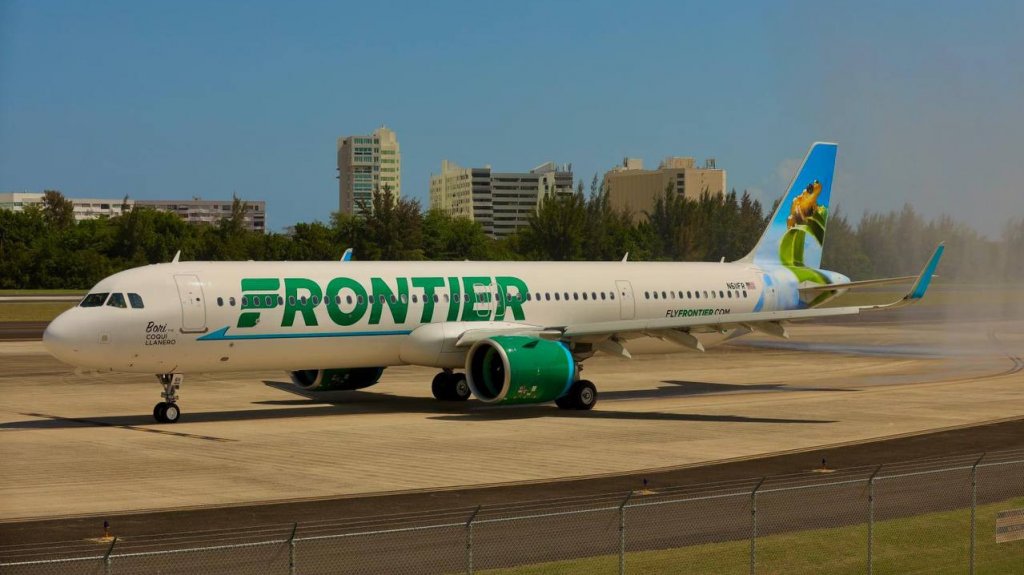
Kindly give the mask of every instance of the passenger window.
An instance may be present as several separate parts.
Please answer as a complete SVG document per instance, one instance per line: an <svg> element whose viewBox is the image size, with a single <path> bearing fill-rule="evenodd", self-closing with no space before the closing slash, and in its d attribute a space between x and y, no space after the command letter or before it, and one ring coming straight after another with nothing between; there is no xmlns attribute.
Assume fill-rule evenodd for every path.
<svg viewBox="0 0 1024 575"><path fill-rule="evenodd" d="M233 307L236 305L236 301L234 297L232 296L231 298L230 296L228 302L231 307Z"/></svg>
<svg viewBox="0 0 1024 575"><path fill-rule="evenodd" d="M358 304L363 304L364 302L364 298L362 295L358 295L360 296L357 296L357 300Z"/></svg>
<svg viewBox="0 0 1024 575"><path fill-rule="evenodd" d="M544 297L544 298L546 301L550 301L551 299L551 295L549 292L545 292Z"/></svg>
<svg viewBox="0 0 1024 575"><path fill-rule="evenodd" d="M102 306L109 296L109 292L105 292L101 293L95 293L89 294L84 298L80 304L80 307L97 307Z"/></svg>
<svg viewBox="0 0 1024 575"><path fill-rule="evenodd" d="M579 294L576 292L574 292L573 295L573 299L575 300L579 300Z"/></svg>
<svg viewBox="0 0 1024 575"><path fill-rule="evenodd" d="M686 294L687 299L692 299L692 293L691 291L687 291Z"/></svg>
<svg viewBox="0 0 1024 575"><path fill-rule="evenodd" d="M720 289L718 293L719 294L719 298L723 298L725 297L722 291Z"/></svg>
<svg viewBox="0 0 1024 575"><path fill-rule="evenodd" d="M112 293L106 305L111 307L122 308L128 308L123 294L119 293Z"/></svg>
<svg viewBox="0 0 1024 575"><path fill-rule="evenodd" d="M582 295L584 300L588 300L588 296L587 292L583 292Z"/></svg>
<svg viewBox="0 0 1024 575"><path fill-rule="evenodd" d="M433 301L436 303L438 303L440 298L439 297L437 294L434 294L433 297Z"/></svg>
<svg viewBox="0 0 1024 575"><path fill-rule="evenodd" d="M645 299L650 299L650 293L647 291L645 291L644 294Z"/></svg>
<svg viewBox="0 0 1024 575"><path fill-rule="evenodd" d="M555 301L560 301L560 294L557 292L555 292L554 295Z"/></svg>
<svg viewBox="0 0 1024 575"><path fill-rule="evenodd" d="M656 292L652 292L653 299L658 299L658 292L654 291Z"/></svg>
<svg viewBox="0 0 1024 575"><path fill-rule="evenodd" d="M278 304L278 305L283 306L284 304L284 300L283 296L279 296L281 295L277 296Z"/></svg>
<svg viewBox="0 0 1024 575"><path fill-rule="evenodd" d="M217 303L218 307L222 307L224 302L222 297L218 297L217 299Z"/></svg>
<svg viewBox="0 0 1024 575"><path fill-rule="evenodd" d="M745 291L744 289L742 293L743 297L743 298L747 298L748 296L746 289Z"/></svg>
<svg viewBox="0 0 1024 575"><path fill-rule="evenodd" d="M413 294L412 297L412 303L418 303L418 296L415 294ZM404 295L403 298L405 297Z"/></svg>
<svg viewBox="0 0 1024 575"><path fill-rule="evenodd" d="M314 295L310 297L311 301L311 302L314 306L319 304L320 300L319 296L315 295Z"/></svg>
<svg viewBox="0 0 1024 575"><path fill-rule="evenodd" d="M345 299L347 305L348 304L352 304L352 302L353 300L351 295L347 295ZM340 300L340 295L339 298Z"/></svg>
<svg viewBox="0 0 1024 575"><path fill-rule="evenodd" d="M267 307L271 307L273 304L273 296L266 296L264 300Z"/></svg>
<svg viewBox="0 0 1024 575"><path fill-rule="evenodd" d="M607 299L606 298L606 293L604 292L600 292L600 298L603 300Z"/></svg>

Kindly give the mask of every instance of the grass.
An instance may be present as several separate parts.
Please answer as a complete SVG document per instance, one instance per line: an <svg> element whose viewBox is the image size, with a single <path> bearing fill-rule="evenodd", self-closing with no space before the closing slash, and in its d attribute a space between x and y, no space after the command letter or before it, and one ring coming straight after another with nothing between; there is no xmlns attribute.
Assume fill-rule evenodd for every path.
<svg viewBox="0 0 1024 575"><path fill-rule="evenodd" d="M64 311L74 306L77 302L19 302L15 303L0 303L0 322L33 321L50 321Z"/></svg>
<svg viewBox="0 0 1024 575"><path fill-rule="evenodd" d="M954 511L933 513L912 517L876 522L874 534L874 573L967 573L970 512L968 508ZM758 558L757 572L764 574L816 574L820 573L861 574L866 572L867 524L844 527L801 531L761 537L757 540ZM631 574L748 572L749 566L749 539L663 550L631 552L626 554L626 571ZM981 506L977 509L976 574L997 574L1024 573L1024 541L996 544L994 536L996 512L1024 506L1024 497ZM482 571L490 575L556 575L582 573L617 573L618 555L607 555L584 559L546 563L514 568Z"/></svg>
<svg viewBox="0 0 1024 575"><path fill-rule="evenodd" d="M80 295L84 296L87 290L77 289L0 289L0 296L20 296L43 295Z"/></svg>

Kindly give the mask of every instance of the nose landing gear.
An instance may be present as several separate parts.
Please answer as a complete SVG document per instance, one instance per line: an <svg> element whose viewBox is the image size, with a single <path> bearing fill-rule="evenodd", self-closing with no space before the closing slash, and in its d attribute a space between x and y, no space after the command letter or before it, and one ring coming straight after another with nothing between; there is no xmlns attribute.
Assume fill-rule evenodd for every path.
<svg viewBox="0 0 1024 575"><path fill-rule="evenodd" d="M155 405L153 411L153 416L156 421L160 423L174 423L178 421L182 412L177 404L178 397L177 392L180 387L183 380L183 374L158 374L157 377L163 388L161 395L165 400Z"/></svg>

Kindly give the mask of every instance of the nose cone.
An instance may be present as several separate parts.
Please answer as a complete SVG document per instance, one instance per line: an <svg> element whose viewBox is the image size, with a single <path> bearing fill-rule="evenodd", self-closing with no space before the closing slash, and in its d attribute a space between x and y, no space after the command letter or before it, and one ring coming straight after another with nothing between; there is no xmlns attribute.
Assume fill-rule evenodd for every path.
<svg viewBox="0 0 1024 575"><path fill-rule="evenodd" d="M48 352L56 358L68 364L77 365L75 360L78 353L77 345L73 328L73 320L69 316L69 312L65 312L53 320L46 328L43 335L43 343Z"/></svg>

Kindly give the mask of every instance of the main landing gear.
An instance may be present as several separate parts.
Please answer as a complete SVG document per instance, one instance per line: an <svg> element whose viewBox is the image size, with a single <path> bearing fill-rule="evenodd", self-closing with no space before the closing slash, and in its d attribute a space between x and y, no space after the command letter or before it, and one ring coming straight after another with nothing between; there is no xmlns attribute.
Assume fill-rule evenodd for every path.
<svg viewBox="0 0 1024 575"><path fill-rule="evenodd" d="M158 374L157 377L163 388L161 395L165 400L155 405L153 411L153 416L156 421L160 423L174 423L179 420L181 413L179 406L177 404L178 396L177 392L183 380L183 374Z"/></svg>
<svg viewBox="0 0 1024 575"><path fill-rule="evenodd" d="M590 410L597 404L598 394L595 386L591 381L582 379L574 382L566 395L555 400L556 405L561 409L582 410Z"/></svg>
<svg viewBox="0 0 1024 575"><path fill-rule="evenodd" d="M447 369L434 376L432 383L432 392L435 398L441 401L466 401L471 395L471 391L467 380L465 374L455 373L451 369Z"/></svg>

